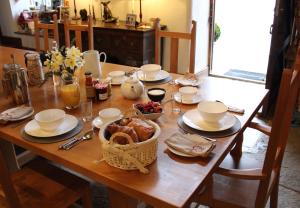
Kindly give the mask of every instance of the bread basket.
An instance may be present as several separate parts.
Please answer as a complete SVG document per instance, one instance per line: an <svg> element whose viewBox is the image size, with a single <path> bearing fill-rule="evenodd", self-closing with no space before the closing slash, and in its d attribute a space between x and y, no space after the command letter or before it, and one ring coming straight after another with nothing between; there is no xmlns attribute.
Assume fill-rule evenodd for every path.
<svg viewBox="0 0 300 208"><path fill-rule="evenodd" d="M155 128L155 132L151 138L143 142L135 143L132 141L131 137L126 134L119 132L109 136L106 131L107 126L112 123L105 124L101 129L99 133L99 137L101 142L102 148L102 153L103 159L111 166L126 170L133 170L137 169L143 173L149 173L148 169L144 167L154 162L157 157L157 151L158 137L160 134L160 127L155 123L149 120L144 121ZM120 135L120 134L128 140L129 144L122 145L114 142L114 137Z"/></svg>

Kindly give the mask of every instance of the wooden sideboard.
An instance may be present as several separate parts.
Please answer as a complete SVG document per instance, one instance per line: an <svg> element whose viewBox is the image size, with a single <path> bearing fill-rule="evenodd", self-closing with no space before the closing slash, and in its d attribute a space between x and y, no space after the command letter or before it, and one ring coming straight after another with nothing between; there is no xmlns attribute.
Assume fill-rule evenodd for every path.
<svg viewBox="0 0 300 208"><path fill-rule="evenodd" d="M94 44L95 50L98 50L100 52L105 52L107 55L107 62L131 66L140 66L144 64L154 63L155 32L152 28L144 29L146 28L141 28L129 27L125 25L125 22L121 21L117 23L105 23L98 20L94 22L93 30L94 28ZM88 44L87 33L83 31L82 36L82 41L83 51L88 50ZM59 25L59 35L60 45L64 45L64 31L62 22ZM72 21L71 24L81 24L85 25L88 23L80 21ZM71 41L75 34L71 32Z"/></svg>

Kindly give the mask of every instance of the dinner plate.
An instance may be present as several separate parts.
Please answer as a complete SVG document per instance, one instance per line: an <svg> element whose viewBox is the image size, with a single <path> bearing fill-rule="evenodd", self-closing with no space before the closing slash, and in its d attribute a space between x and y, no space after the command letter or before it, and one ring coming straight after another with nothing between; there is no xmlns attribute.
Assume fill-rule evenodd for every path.
<svg viewBox="0 0 300 208"><path fill-rule="evenodd" d="M196 87L200 85L202 82L202 80L198 79L199 80L194 80L183 78L185 77L181 77L177 79L176 78L175 83L176 83L182 86L192 86Z"/></svg>
<svg viewBox="0 0 300 208"><path fill-rule="evenodd" d="M65 117L64 121L62 123L56 130L52 131L46 131L42 130L38 124L34 119L27 123L25 127L24 128L25 131L28 135L36 137L42 137L40 138L47 137L52 137L64 134L70 131L76 127L78 123L78 119L75 117L71 115L67 114Z"/></svg>
<svg viewBox="0 0 300 208"><path fill-rule="evenodd" d="M204 121L197 110L198 109L194 109L186 112L182 117L184 123L188 126L194 129L211 132L223 131L232 127L233 127L236 122L237 118L233 115L227 113L224 117L224 118L219 121L220 122L212 123Z"/></svg>
<svg viewBox="0 0 300 208"><path fill-rule="evenodd" d="M8 118L7 121L17 121L25 119L33 115L34 114L34 110L32 107L32 111L25 115L21 117L17 118L13 119L15 118ZM8 114L18 108L19 107L14 107L16 108L11 108L6 110L1 113L2 114Z"/></svg>
<svg viewBox="0 0 300 208"><path fill-rule="evenodd" d="M170 151L176 155L184 157L196 157L198 156L192 155L188 155L190 154L183 153L167 145L167 147Z"/></svg>
<svg viewBox="0 0 300 208"><path fill-rule="evenodd" d="M157 74L153 79L148 79L144 77L144 73L142 71L138 71L136 72L137 74L138 79L142 81L151 82L153 82L163 80L169 77L170 76L169 72L168 72L164 70L160 70Z"/></svg>
<svg viewBox="0 0 300 208"><path fill-rule="evenodd" d="M174 98L176 102L184 104L196 104L200 102L201 100L202 102L202 99L200 95L198 94L195 95L192 100L181 100L181 97L180 92L176 92L178 93L175 93Z"/></svg>

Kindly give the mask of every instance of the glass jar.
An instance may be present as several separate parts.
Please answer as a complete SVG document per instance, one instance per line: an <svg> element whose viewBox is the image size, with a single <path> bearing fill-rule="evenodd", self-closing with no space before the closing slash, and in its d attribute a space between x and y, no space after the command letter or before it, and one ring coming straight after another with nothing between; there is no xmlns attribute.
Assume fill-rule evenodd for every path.
<svg viewBox="0 0 300 208"><path fill-rule="evenodd" d="M85 72L85 81L86 95L87 99L94 99L95 97L95 89L93 85L92 73L90 72Z"/></svg>
<svg viewBox="0 0 300 208"><path fill-rule="evenodd" d="M108 99L108 87L107 83L98 83L96 84L95 85L96 94L96 98L99 102L100 101Z"/></svg>
<svg viewBox="0 0 300 208"><path fill-rule="evenodd" d="M28 79L28 83L31 85L37 85L41 84L44 80L45 79L43 69L40 58L40 55L36 53L27 53L23 56L25 56L25 61L27 68Z"/></svg>
<svg viewBox="0 0 300 208"><path fill-rule="evenodd" d="M60 94L66 108L69 109L73 109L78 107L80 103L80 91L78 79L79 78L75 77L68 76L63 78L62 77L60 92Z"/></svg>

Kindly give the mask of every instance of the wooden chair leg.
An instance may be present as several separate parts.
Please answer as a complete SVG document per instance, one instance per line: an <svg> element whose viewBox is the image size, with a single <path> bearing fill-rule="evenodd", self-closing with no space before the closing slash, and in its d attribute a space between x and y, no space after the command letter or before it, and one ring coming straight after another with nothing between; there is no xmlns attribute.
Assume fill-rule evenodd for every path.
<svg viewBox="0 0 300 208"><path fill-rule="evenodd" d="M239 137L238 135L237 141L234 147L231 151L230 153L235 160L239 160L242 155L242 149L243 139L243 135L242 133Z"/></svg>
<svg viewBox="0 0 300 208"><path fill-rule="evenodd" d="M278 204L278 199L279 183L279 175L276 180L276 183L275 183L272 191L270 197L270 208L277 208Z"/></svg>
<svg viewBox="0 0 300 208"><path fill-rule="evenodd" d="M84 192L83 196L82 197L82 203L84 208L93 208L92 202L92 198L90 189L88 187Z"/></svg>

